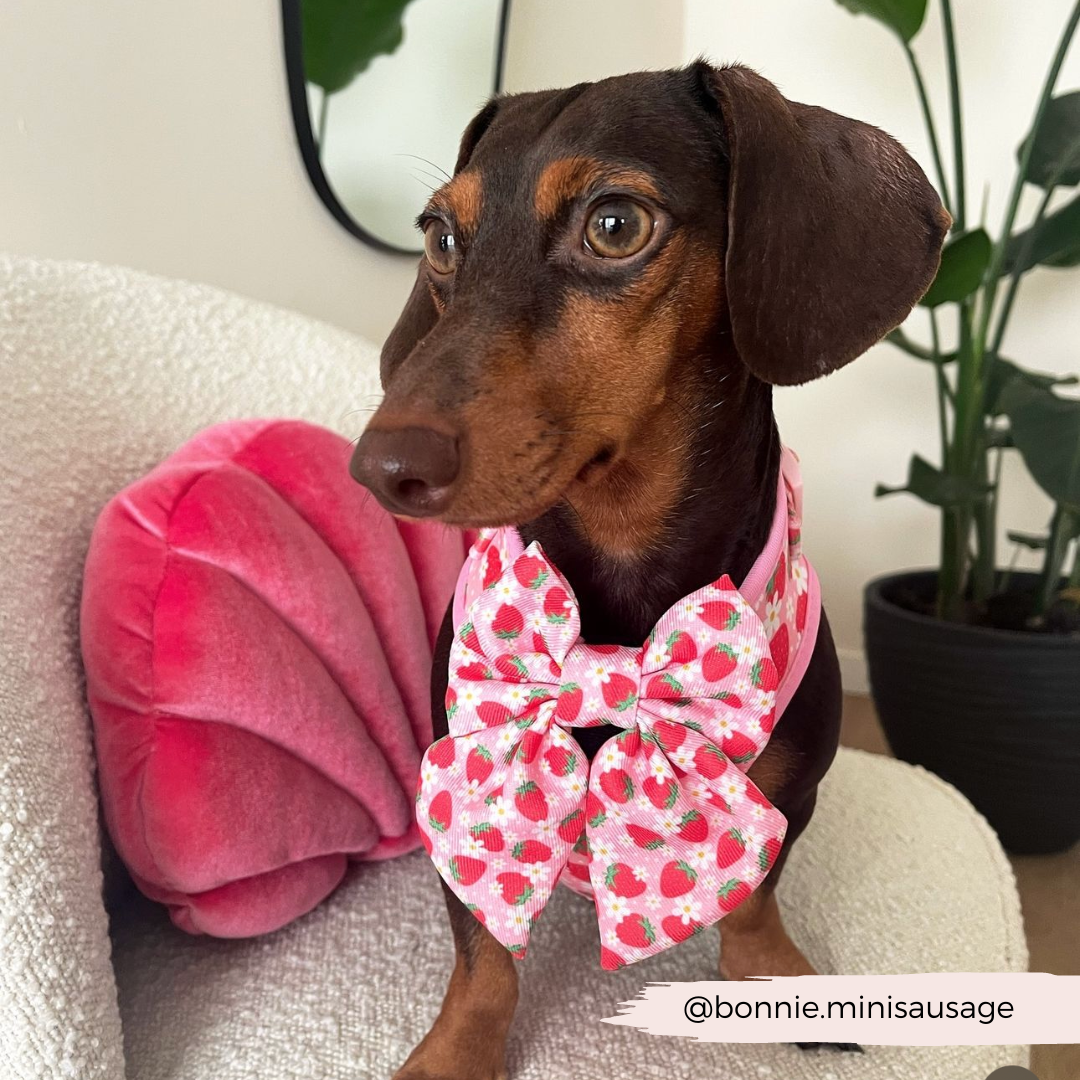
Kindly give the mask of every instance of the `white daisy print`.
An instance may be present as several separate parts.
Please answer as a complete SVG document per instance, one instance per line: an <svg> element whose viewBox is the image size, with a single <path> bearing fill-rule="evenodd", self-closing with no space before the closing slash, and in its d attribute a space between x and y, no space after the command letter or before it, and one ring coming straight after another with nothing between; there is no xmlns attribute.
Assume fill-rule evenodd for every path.
<svg viewBox="0 0 1080 1080"><path fill-rule="evenodd" d="M688 898L683 898L676 906L671 913L679 918L685 926L700 919L700 904Z"/></svg>

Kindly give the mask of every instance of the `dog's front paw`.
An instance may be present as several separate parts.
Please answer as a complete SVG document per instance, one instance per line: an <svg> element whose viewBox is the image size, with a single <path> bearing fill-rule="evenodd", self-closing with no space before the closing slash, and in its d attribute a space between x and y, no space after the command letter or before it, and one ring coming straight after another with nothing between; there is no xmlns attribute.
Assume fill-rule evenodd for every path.
<svg viewBox="0 0 1080 1080"><path fill-rule="evenodd" d="M437 1022L435 1026L414 1050L391 1080L508 1080L503 1040L492 1036L491 1032L451 1030L450 1025Z"/></svg>

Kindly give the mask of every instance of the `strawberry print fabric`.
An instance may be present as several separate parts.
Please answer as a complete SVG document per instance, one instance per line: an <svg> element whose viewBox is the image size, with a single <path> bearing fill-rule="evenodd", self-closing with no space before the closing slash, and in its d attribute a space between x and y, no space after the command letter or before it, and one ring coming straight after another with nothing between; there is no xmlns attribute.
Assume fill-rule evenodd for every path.
<svg viewBox="0 0 1080 1080"><path fill-rule="evenodd" d="M787 821L745 774L764 748L812 653L821 605L816 579L801 550L801 493L795 456L785 449L770 540L740 589L726 575L686 597L665 613L640 649L581 642L578 604L570 586L536 543L525 549L512 528L481 532L459 579L446 705L450 732L425 753L417 797L417 819L424 845L450 888L517 958L525 956L530 931L559 880L594 901L600 928L602 967L613 969L656 953L700 931L741 904L765 878L781 849ZM589 763L572 735L572 728L602 725L620 728Z"/></svg>

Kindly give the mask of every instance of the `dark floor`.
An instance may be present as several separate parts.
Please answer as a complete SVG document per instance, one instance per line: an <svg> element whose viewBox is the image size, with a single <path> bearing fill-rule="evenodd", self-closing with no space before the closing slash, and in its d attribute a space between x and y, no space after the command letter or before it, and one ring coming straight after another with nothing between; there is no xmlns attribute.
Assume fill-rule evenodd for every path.
<svg viewBox="0 0 1080 1080"><path fill-rule="evenodd" d="M1011 859L1018 881L1031 960L1031 970L1064 975L1080 975L1080 845L1064 855L1040 857L1015 857ZM890 753L870 701L866 697L848 696L845 701L842 742L846 745L884 754ZM1080 1045L1037 1046L1033 1049L1032 1068L1039 1080L1078 1080L1080 1076Z"/></svg>

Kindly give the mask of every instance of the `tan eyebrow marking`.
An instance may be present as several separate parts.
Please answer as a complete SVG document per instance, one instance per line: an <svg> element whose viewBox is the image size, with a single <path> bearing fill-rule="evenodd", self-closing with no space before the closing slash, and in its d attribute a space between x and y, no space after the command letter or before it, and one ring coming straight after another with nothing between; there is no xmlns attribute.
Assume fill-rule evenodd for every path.
<svg viewBox="0 0 1080 1080"><path fill-rule="evenodd" d="M603 183L620 186L648 197L659 199L659 193L651 177L643 171L603 163L595 159L577 156L555 160L546 166L538 179L534 195L534 208L541 218L552 218L565 203L587 192L590 188Z"/></svg>
<svg viewBox="0 0 1080 1080"><path fill-rule="evenodd" d="M483 186L479 171L467 171L458 174L434 195L430 204L434 208L444 210L453 216L459 229L466 234L475 232L478 226L483 207Z"/></svg>

